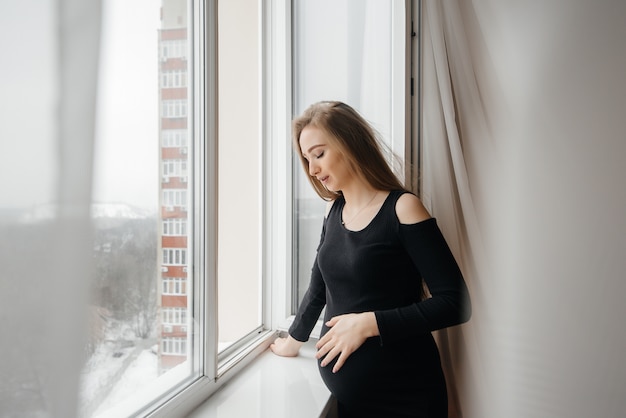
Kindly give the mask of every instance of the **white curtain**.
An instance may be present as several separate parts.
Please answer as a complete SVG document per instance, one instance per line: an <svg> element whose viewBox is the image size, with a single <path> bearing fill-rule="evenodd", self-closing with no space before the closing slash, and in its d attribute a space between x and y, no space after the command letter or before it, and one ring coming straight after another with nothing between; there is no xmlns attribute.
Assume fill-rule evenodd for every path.
<svg viewBox="0 0 626 418"><path fill-rule="evenodd" d="M423 0L423 149L422 198L438 221L466 276L472 297L473 316L469 323L437 334L450 389L450 417L621 417L626 407L623 391L626 384L624 308L626 257L622 257L626 242L625 134L626 84L622 78L626 71L626 3L611 1L560 0L548 2L523 2L499 0Z"/></svg>
<svg viewBox="0 0 626 418"><path fill-rule="evenodd" d="M3 92L0 129L4 163L0 167L1 188L0 195L0 320L2 324L0 342L0 417L76 417L80 368L82 364L88 314L86 308L92 272L91 264L92 250L90 211L96 87L99 49L100 0L26 0L18 2L3 2L0 6L0 41L4 57L0 72L0 88Z"/></svg>
<svg viewBox="0 0 626 418"><path fill-rule="evenodd" d="M480 288L489 269L485 259L485 242L473 195L480 192L479 185L472 183L468 175L467 160L479 146L483 157L494 153L486 118L465 39L463 24L456 1L440 1L423 1L423 129L421 198L439 223L440 227L461 267L469 287L473 303L473 316L469 324L440 331L436 335L448 384L450 417L461 417L468 401L474 398L468 389L480 385L490 384L484 375L486 362L480 362L480 332L486 332L487 311L481 301L488 297L485 293L488 289ZM462 384L468 379L478 379L469 385ZM492 165L497 159L483 158ZM467 138L476 139L473 143L468 143Z"/></svg>

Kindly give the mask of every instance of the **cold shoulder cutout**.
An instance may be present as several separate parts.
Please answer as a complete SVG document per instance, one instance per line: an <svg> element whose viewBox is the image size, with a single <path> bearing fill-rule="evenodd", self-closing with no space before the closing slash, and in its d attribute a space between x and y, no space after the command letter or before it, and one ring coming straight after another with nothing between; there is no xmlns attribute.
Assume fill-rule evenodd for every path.
<svg viewBox="0 0 626 418"><path fill-rule="evenodd" d="M395 206L396 214L400 223L403 224L414 224L431 218L431 216L418 197L414 194L409 192L404 192L398 199Z"/></svg>

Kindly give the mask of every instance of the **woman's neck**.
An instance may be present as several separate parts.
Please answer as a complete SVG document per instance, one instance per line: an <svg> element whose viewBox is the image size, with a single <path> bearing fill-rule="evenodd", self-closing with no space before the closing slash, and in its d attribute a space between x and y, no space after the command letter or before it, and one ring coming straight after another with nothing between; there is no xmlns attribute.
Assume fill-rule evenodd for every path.
<svg viewBox="0 0 626 418"><path fill-rule="evenodd" d="M350 187L343 189L342 193L347 206L354 207L362 207L367 204L372 200L372 196L375 196L379 191L370 185L362 183L356 183Z"/></svg>

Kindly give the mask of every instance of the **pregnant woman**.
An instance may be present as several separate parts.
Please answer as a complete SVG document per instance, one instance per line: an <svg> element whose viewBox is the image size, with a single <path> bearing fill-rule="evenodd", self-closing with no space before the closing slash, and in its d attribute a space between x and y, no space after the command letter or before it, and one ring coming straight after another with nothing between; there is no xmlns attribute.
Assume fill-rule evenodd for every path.
<svg viewBox="0 0 626 418"><path fill-rule="evenodd" d="M352 107L340 102L320 102L311 106L293 122L294 147L314 189L328 204L309 286L287 337L277 339L271 347L275 355L295 356L310 334L324 307L326 311L320 339L316 345L320 373L326 385L338 401L339 417L418 417L447 418L447 392L438 352L431 331L468 322L471 312L469 294L461 272L440 230L417 196L405 190L387 163L373 129Z"/></svg>

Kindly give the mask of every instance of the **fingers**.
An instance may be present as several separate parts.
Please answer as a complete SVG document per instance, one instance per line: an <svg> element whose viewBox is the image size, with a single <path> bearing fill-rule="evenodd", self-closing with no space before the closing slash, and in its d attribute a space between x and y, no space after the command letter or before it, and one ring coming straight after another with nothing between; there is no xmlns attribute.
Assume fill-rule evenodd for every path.
<svg viewBox="0 0 626 418"><path fill-rule="evenodd" d="M341 355L343 352L335 346L328 353L324 358L321 363L321 367L325 367L334 360L337 355Z"/></svg>
<svg viewBox="0 0 626 418"><path fill-rule="evenodd" d="M344 351L343 353L342 351L337 361L334 366L332 371L333 373L337 373L341 368L343 366L349 355Z"/></svg>
<svg viewBox="0 0 626 418"><path fill-rule="evenodd" d="M324 358L320 363L321 367L325 367L331 363L336 357L338 359L333 367L332 372L335 373L339 371L344 364L347 359L354 351L354 349L347 347L343 347L339 345L335 345L331 347L331 344L326 344L316 355L317 359Z"/></svg>
<svg viewBox="0 0 626 418"><path fill-rule="evenodd" d="M331 356L330 351L334 348L336 347L336 343L335 343L331 341L328 341L322 344L321 345L318 341L319 347L316 344L316 348L318 348L318 350L315 356L317 359L321 359L322 357L326 356L326 358L323 363L322 361L322 366L324 366L330 361L334 358L334 356L330 357L328 356Z"/></svg>
<svg viewBox="0 0 626 418"><path fill-rule="evenodd" d="M319 351L319 349L330 341L332 334L331 332L327 332L316 344L316 347ZM325 323L325 325L331 328L336 325L343 315L339 315L341 316L334 317L329 320Z"/></svg>
<svg viewBox="0 0 626 418"><path fill-rule="evenodd" d="M341 369L346 360L355 350L349 342L341 339L330 330L316 345L318 350L315 356L318 359L324 359L320 362L321 367L325 367L331 363L334 359L338 357L337 361L333 367L333 373L335 373Z"/></svg>
<svg viewBox="0 0 626 418"><path fill-rule="evenodd" d="M319 350L330 341L331 338L330 333L327 333L316 343L315 348Z"/></svg>
<svg viewBox="0 0 626 418"><path fill-rule="evenodd" d="M340 316L339 316L331 318L328 322L327 320L326 324L329 328L330 327L334 326L339 320L342 317Z"/></svg>
<svg viewBox="0 0 626 418"><path fill-rule="evenodd" d="M322 367L326 366L336 359L337 359L333 367L333 374L340 370L350 355L360 347L364 343L368 336L369 331L363 326L364 320L368 316L361 314L344 314L332 318L325 324L330 328L326 333L316 344L318 351L316 354L316 359L323 359L320 364Z"/></svg>

